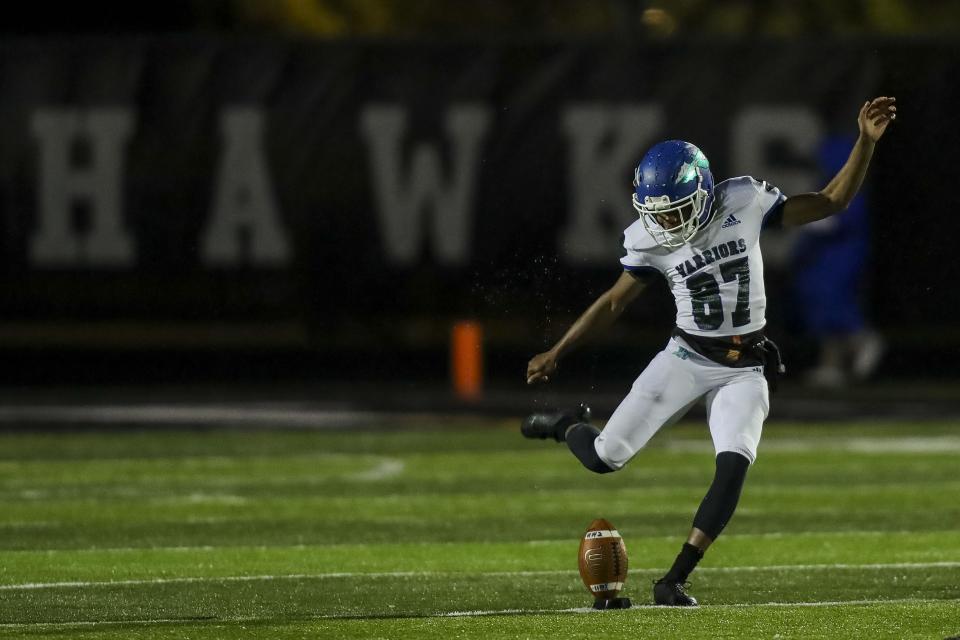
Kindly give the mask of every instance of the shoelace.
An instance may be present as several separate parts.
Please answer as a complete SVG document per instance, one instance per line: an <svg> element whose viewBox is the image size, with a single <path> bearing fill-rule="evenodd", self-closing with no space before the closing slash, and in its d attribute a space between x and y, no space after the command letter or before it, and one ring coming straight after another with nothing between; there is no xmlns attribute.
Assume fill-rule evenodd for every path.
<svg viewBox="0 0 960 640"><path fill-rule="evenodd" d="M693 585L688 580L683 583L676 583L666 582L661 579L656 580L652 580L652 584L656 585L662 582L673 586L675 590L681 594L686 596L686 589L691 587Z"/></svg>

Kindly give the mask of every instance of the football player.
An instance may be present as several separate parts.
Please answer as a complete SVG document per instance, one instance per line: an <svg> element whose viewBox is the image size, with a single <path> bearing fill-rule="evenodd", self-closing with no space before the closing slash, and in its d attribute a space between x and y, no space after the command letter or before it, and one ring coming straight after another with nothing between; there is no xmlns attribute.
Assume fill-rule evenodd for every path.
<svg viewBox="0 0 960 640"><path fill-rule="evenodd" d="M547 382L555 375L560 359L591 336L610 326L655 277L665 277L676 302L676 326L666 347L647 365L602 431L590 424L587 406L565 413L535 413L524 420L521 430L525 437L563 441L586 468L599 474L620 470L661 428L681 418L692 404L705 397L709 427L716 452L715 476L694 517L690 533L671 569L653 585L653 598L658 605L697 606L697 601L684 590L687 578L734 513L749 466L755 461L761 430L769 408L769 388L783 369L776 347L764 335L766 301L759 238L762 228L804 225L838 213L848 205L860 187L876 144L896 115L895 98L882 96L864 104L858 113L859 136L842 168L821 191L786 197L774 186L745 175L715 184L707 158L694 144L671 139L651 147L635 170L633 204L640 218L626 229L621 277L576 320L552 349L532 357L527 368L527 384Z"/></svg>

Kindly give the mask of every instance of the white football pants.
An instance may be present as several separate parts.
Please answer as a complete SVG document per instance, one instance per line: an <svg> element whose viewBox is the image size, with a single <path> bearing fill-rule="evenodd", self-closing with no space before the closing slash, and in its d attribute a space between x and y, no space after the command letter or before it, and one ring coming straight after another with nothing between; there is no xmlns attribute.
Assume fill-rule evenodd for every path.
<svg viewBox="0 0 960 640"><path fill-rule="evenodd" d="M716 453L728 451L740 453L754 463L763 423L769 411L769 393L762 367L731 368L716 363L698 354L677 338L671 338L666 348L655 356L634 383L631 390L615 411L594 443L598 456L613 469L620 470L663 427L679 420L697 400L705 396L709 426Z"/></svg>

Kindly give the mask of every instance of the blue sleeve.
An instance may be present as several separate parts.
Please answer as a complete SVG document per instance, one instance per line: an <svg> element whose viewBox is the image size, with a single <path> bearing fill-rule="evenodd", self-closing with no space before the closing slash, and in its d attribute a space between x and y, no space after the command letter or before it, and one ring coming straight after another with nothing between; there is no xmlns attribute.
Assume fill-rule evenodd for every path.
<svg viewBox="0 0 960 640"><path fill-rule="evenodd" d="M773 206L764 214L761 226L761 230L774 229L782 228L783 224L783 217L784 203L786 202L786 198L781 196Z"/></svg>
<svg viewBox="0 0 960 640"><path fill-rule="evenodd" d="M648 266L635 266L623 265L624 270L631 274L635 279L646 282L651 280L658 276L662 276L661 272L656 268Z"/></svg>

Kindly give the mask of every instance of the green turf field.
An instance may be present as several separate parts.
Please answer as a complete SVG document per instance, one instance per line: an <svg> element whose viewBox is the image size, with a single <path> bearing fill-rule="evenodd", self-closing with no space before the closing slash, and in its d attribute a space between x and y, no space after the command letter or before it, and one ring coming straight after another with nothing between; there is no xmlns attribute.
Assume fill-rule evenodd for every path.
<svg viewBox="0 0 960 640"><path fill-rule="evenodd" d="M960 634L960 424L769 425L737 515L691 578L691 591L704 605L696 611L648 607L650 583L674 558L712 473L712 451L704 426L683 424L662 434L620 474L590 475L558 444L522 440L515 421L468 424L461 421L416 429L343 432L269 431L174 431L0 435L0 636L111 638L600 638L943 638ZM575 571L579 536L597 516L613 521L625 538L632 568L624 593L640 606L628 611L585 612L591 600Z"/></svg>

